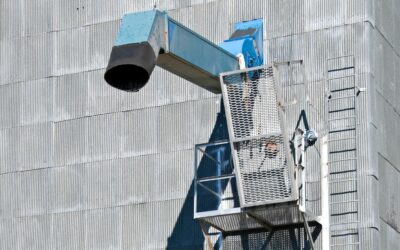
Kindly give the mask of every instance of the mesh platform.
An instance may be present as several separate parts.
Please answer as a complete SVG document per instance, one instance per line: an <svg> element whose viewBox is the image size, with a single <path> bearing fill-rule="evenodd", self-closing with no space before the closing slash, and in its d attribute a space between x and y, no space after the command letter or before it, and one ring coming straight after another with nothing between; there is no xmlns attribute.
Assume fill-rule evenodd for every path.
<svg viewBox="0 0 400 250"><path fill-rule="evenodd" d="M289 151L280 107L279 108L275 84L273 67L268 66L242 71L231 72L221 75L221 84L227 117L231 145L238 183L238 189L242 207L270 204L294 200L296 193L293 187L293 167L288 156Z"/></svg>

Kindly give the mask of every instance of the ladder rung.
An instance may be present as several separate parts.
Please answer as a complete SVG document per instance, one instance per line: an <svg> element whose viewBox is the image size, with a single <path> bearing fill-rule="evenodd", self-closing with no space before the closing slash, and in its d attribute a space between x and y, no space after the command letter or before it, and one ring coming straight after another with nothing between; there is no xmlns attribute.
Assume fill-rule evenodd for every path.
<svg viewBox="0 0 400 250"><path fill-rule="evenodd" d="M356 89L355 85L354 87L348 87L339 89L338 87L338 89L330 90L331 93L336 93L337 92L349 90Z"/></svg>
<svg viewBox="0 0 400 250"><path fill-rule="evenodd" d="M341 204L348 203L358 202L358 200L352 200L350 201L346 201L334 202L328 203L331 205Z"/></svg>
<svg viewBox="0 0 400 250"><path fill-rule="evenodd" d="M334 110L329 110L328 112L329 114L333 113L337 113L351 110L355 110L355 107L349 107L347 108L340 109Z"/></svg>
<svg viewBox="0 0 400 250"><path fill-rule="evenodd" d="M356 137L349 137L345 138L337 139L328 140L328 142L329 142L344 141L354 139L356 139Z"/></svg>
<svg viewBox="0 0 400 250"><path fill-rule="evenodd" d="M350 209L348 208L344 211L333 213L330 214L330 217L340 217L350 215L354 215L358 214L358 209ZM335 224L332 224L332 226L351 224L357 223L355 222L346 223L344 222L339 222ZM347 205L349 205L348 203Z"/></svg>
<svg viewBox="0 0 400 250"><path fill-rule="evenodd" d="M329 151L329 154L333 154L337 155L338 154L352 152L356 151L356 147L352 148L346 148L348 149L337 150Z"/></svg>
<svg viewBox="0 0 400 250"><path fill-rule="evenodd" d="M357 181L359 179L355 179L351 178L350 179L346 179L340 180L330 181L329 184L331 184L345 182Z"/></svg>
<svg viewBox="0 0 400 250"><path fill-rule="evenodd" d="M343 159L332 161L328 161L328 166L330 163L334 163L348 161L353 161L358 159L356 158L346 158L348 159Z"/></svg>
<svg viewBox="0 0 400 250"><path fill-rule="evenodd" d="M333 72L342 71L350 69L354 69L356 67L352 66L348 66L350 67L346 67L334 69L328 70L328 73Z"/></svg>
<svg viewBox="0 0 400 250"><path fill-rule="evenodd" d="M340 118L329 119L328 122L340 120L352 119L352 118L356 119L356 116L352 116L348 117L344 117Z"/></svg>
<svg viewBox="0 0 400 250"><path fill-rule="evenodd" d="M329 173L331 175L342 174L346 173L357 172L357 169L347 169L345 170L333 171Z"/></svg>
<svg viewBox="0 0 400 250"><path fill-rule="evenodd" d="M343 132L353 131L356 130L356 127L349 127L345 128L338 129L340 128L338 128L334 130L329 131L329 134L335 134Z"/></svg>

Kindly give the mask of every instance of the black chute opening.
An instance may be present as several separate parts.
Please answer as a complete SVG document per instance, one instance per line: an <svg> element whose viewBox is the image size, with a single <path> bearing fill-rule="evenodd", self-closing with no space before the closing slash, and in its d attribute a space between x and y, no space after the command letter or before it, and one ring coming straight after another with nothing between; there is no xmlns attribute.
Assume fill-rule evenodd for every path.
<svg viewBox="0 0 400 250"><path fill-rule="evenodd" d="M145 43L135 44L129 44L118 46L114 46L112 50L108 66L104 76L107 83L116 88L126 91L139 91L147 83L156 64L156 57L152 48L146 41Z"/></svg>

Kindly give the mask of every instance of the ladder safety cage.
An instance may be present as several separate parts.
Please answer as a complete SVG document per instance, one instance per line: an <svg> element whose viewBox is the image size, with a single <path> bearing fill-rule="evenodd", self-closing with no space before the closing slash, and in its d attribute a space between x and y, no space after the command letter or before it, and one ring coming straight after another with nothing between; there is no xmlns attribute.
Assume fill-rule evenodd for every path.
<svg viewBox="0 0 400 250"><path fill-rule="evenodd" d="M241 208L294 201L298 199L298 190L295 178L295 167L290 153L289 142L286 130L282 107L277 86L277 68L273 65L266 65L262 66L220 74L220 80L227 120L229 136L239 195Z"/></svg>

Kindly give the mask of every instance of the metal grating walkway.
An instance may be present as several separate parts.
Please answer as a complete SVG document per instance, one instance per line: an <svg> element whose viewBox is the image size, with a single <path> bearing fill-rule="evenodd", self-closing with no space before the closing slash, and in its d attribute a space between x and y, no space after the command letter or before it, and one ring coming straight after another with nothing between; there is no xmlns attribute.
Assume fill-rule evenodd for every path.
<svg viewBox="0 0 400 250"><path fill-rule="evenodd" d="M359 204L358 183L357 155L357 91L354 56L344 56L327 60L327 87L328 91L327 108L327 113L329 129L329 159L328 163L330 175L329 177L330 209L330 228L331 234L330 245L332 250L360 250Z"/></svg>

